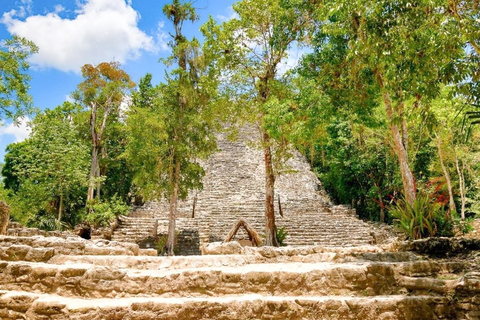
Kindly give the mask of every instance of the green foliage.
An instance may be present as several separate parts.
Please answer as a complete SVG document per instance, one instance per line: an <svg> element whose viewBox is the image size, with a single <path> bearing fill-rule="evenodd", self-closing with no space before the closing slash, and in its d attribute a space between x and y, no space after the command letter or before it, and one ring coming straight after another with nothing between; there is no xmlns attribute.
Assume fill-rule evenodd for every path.
<svg viewBox="0 0 480 320"><path fill-rule="evenodd" d="M38 47L32 42L17 36L0 43L0 116L3 120L6 117L16 120L25 114L31 112L32 99L28 93L30 77L27 72L29 68L28 57L32 54L38 52Z"/></svg>
<svg viewBox="0 0 480 320"><path fill-rule="evenodd" d="M458 219L455 221L456 227L460 232L462 234L467 234L475 230L472 223L473 223L474 217L470 217L463 221Z"/></svg>
<svg viewBox="0 0 480 320"><path fill-rule="evenodd" d="M53 231L58 229L62 229L62 226L59 227L56 220L54 216L50 215L44 215L43 216L41 212L38 212L37 214L29 219L26 224L27 227L31 227L36 228L47 231Z"/></svg>
<svg viewBox="0 0 480 320"><path fill-rule="evenodd" d="M130 207L124 203L123 200L116 196L113 196L110 200L106 201L107 200L98 201L98 200L87 203L88 212L85 218L86 222L95 227L106 227L120 215L126 215Z"/></svg>
<svg viewBox="0 0 480 320"><path fill-rule="evenodd" d="M453 236L453 226L454 220L452 216L445 211L442 205L434 201L427 195L423 193L418 193L412 206L403 199L398 200L394 207L390 209L390 213L393 217L396 225L407 234L408 238L412 240L426 238L424 237L445 236Z"/></svg>
<svg viewBox="0 0 480 320"><path fill-rule="evenodd" d="M380 219L379 212L383 206L386 215L388 201L401 187L401 182L397 172L397 165L386 142L385 134L386 128L370 128L358 120L354 121L347 119L343 120L338 117L325 121L326 130L323 135L313 141L313 146L305 151L314 169L322 182L323 187L327 190L334 201L340 203L353 204L361 217L376 221Z"/></svg>
<svg viewBox="0 0 480 320"><path fill-rule="evenodd" d="M168 237L168 235L164 234L163 235L157 236L157 238L155 242L155 247L158 253L158 255L162 255L162 256L166 254L166 248Z"/></svg>
<svg viewBox="0 0 480 320"><path fill-rule="evenodd" d="M139 91L134 93L130 110L127 119L128 144L125 150L125 157L135 170L133 178L139 193L147 199L157 199L163 196L170 199L175 184L171 175L178 161L180 168L179 172L180 178L178 187L179 198L185 198L190 190L202 188L201 179L205 173L198 160L204 158L216 150L216 140L212 130L217 126L216 117L214 113L217 79L211 74L208 59L197 46L196 42L191 43L192 47L187 46L188 41L184 39L183 48L188 51L188 62L185 70L181 68L173 70L171 75L167 77L167 83L156 86L151 85L151 75L148 74L140 80Z"/></svg>
<svg viewBox="0 0 480 320"><path fill-rule="evenodd" d="M103 179L101 182L102 186L102 198L107 200L117 196L123 199L124 202L128 203L132 197L133 183L133 169L128 162L124 155L128 143L127 128L124 120L114 117L112 117L110 124L106 129L106 136L109 137L104 143L104 157L101 158L99 163Z"/></svg>
<svg viewBox="0 0 480 320"><path fill-rule="evenodd" d="M5 177L4 184L5 189L9 191L9 200L12 204L12 216L17 220L30 225L39 223L39 227L51 228L48 223L40 223L37 216L49 219L56 215L58 227L62 226L62 221L74 225L78 220L79 213L85 202L80 194L85 191L88 169L88 146L77 136L77 127L72 119L79 111L78 106L66 103L52 110L47 110L37 115L31 123L32 133L27 140L9 146L2 172Z"/></svg>
<svg viewBox="0 0 480 320"><path fill-rule="evenodd" d="M277 241L280 246L286 246L285 241L286 237L288 236L288 232L285 229L285 227L277 228L277 226L275 226L275 233Z"/></svg>

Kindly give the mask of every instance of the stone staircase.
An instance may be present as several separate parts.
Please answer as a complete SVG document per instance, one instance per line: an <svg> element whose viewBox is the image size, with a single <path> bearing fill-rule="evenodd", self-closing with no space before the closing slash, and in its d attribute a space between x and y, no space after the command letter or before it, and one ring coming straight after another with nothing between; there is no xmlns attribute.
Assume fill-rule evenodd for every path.
<svg viewBox="0 0 480 320"><path fill-rule="evenodd" d="M148 210L136 209L134 214L119 217L119 226L115 230L112 236L112 240L117 241L123 242L127 241L135 243L141 242L142 240L146 239L155 235L155 225L157 220L154 215L154 211Z"/></svg>
<svg viewBox="0 0 480 320"><path fill-rule="evenodd" d="M179 204L177 226L180 242L186 242L180 237L185 234L195 246L216 241L223 241L230 230L240 218L245 219L259 234L264 234L264 215L265 201L264 188L265 172L262 151L253 146L256 133L253 128L245 127L240 132L237 141L229 141L225 134L218 134L218 151L203 164L206 174L203 180L204 189L198 193L192 192L188 198ZM333 206L306 160L293 149L292 156L286 163L284 173L279 175L276 181L276 197L275 206L277 228L283 228L287 233L285 245L359 246L375 242L374 229L371 225L359 220L351 209L345 206ZM112 240L142 243L146 238L167 233L168 223L168 202L149 202L143 207L135 208L128 217L121 217L119 226L112 236ZM181 254L194 254L199 252L199 247L191 248L184 245L180 251ZM245 238L247 233L240 233L237 239ZM192 242L191 237L197 237Z"/></svg>
<svg viewBox="0 0 480 320"><path fill-rule="evenodd" d="M87 320L120 319L140 320L153 319L323 319L370 319L395 320L480 319L480 274L478 270L480 259L477 252L464 259L433 259L410 252L388 252L386 247L370 246L335 248L316 246L243 248L237 243L206 245L211 254L230 250L234 254L165 257L147 256L152 250L140 250L138 245L104 240L85 240L77 237L11 236L0 236L0 319L57 320L70 319Z"/></svg>

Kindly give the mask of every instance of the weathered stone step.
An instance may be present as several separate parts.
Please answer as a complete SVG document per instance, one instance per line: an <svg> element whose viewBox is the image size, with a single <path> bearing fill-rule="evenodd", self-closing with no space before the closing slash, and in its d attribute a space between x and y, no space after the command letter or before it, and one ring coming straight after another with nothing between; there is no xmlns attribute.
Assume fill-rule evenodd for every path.
<svg viewBox="0 0 480 320"><path fill-rule="evenodd" d="M0 281L2 288L10 290L40 290L45 293L54 293L67 296L98 297L115 297L143 295L156 296L164 295L173 296L215 296L232 294L261 293L265 295L322 295L349 294L356 295L369 289L369 294L396 293L401 289L396 284L392 267L387 265L378 266L347 264L338 265L326 263L318 264L250 264L240 267L215 267L173 270L135 270L86 265L58 265L39 263L17 262L0 262ZM369 283L369 279L376 279L376 283Z"/></svg>
<svg viewBox="0 0 480 320"><path fill-rule="evenodd" d="M284 248L276 248L274 256L269 247L257 248L247 247L249 254L211 255L195 256L153 257L145 256L91 256L87 255L77 256L57 255L52 257L48 262L54 264L62 265L83 264L112 267L123 269L162 270L231 266L243 266L247 264L256 264L272 262L282 263L295 262L317 263L324 262L334 262L338 263L347 262L403 262L396 267L399 274L413 276L423 276L457 272L467 267L459 262L444 263L428 261L419 261L420 257L409 252L357 252L354 247L349 251L337 248L308 247Z"/></svg>
<svg viewBox="0 0 480 320"><path fill-rule="evenodd" d="M31 320L48 319L62 320L67 319L97 320L106 319L129 319L133 320L160 319L172 320L227 319L237 320L264 319L299 319L322 319L326 320L341 319L372 319L407 320L468 319L459 317L468 315L469 311L464 311L456 307L446 298L426 296L417 296L411 297L401 296L351 297L328 296L322 297L280 297L272 296L268 297L256 294L223 297L193 298L189 297L175 298L147 297L107 299L91 299L69 298L46 294L38 294L23 292L8 292L0 291L0 318L5 320L26 318Z"/></svg>
<svg viewBox="0 0 480 320"><path fill-rule="evenodd" d="M53 255L59 254L70 255L138 255L140 251L138 245L131 243L125 243L100 239L94 240L86 240L78 237L72 238L42 237L44 236L26 237L0 236L0 257L4 255L13 257L14 255L19 260L29 256L36 256L42 252L47 255L51 253Z"/></svg>
<svg viewBox="0 0 480 320"><path fill-rule="evenodd" d="M0 278L1 288L9 290L38 291L65 296L73 296L97 298L104 297L110 298L136 296L140 295L177 297L188 296L217 296L259 293L263 295L288 296L327 296L331 295L366 296L401 294L418 291L423 293L430 288L431 293L454 293L457 287L465 285L466 279L417 278L399 275L397 271L398 263L378 262L332 263L328 262L314 263L251 263L240 266L216 266L180 269L164 268L160 270L146 269L133 269L83 264L52 264L25 262L0 262ZM474 288L480 284L478 279L472 278L468 286ZM428 265L424 265L426 273L433 273Z"/></svg>
<svg viewBox="0 0 480 320"><path fill-rule="evenodd" d="M60 265L64 265L87 264L95 266L100 266L113 267L121 269L156 270L167 270L190 269L214 267L226 266L225 267L241 266L254 263L263 263L267 261L265 257L258 255L224 255L220 256L216 255L194 256L153 257L143 256L131 257L133 256L64 256L60 255L52 258L49 263ZM336 254L325 253L323 259L319 258L314 261L331 261Z"/></svg>

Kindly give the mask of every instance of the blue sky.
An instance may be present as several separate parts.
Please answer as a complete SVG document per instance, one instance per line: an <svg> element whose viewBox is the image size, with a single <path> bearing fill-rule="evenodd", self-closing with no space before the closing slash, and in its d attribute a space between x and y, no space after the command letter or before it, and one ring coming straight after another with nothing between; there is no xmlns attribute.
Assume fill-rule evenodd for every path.
<svg viewBox="0 0 480 320"><path fill-rule="evenodd" d="M170 52L166 44L169 40L170 22L166 20L162 12L163 6L171 1L145 0L0 0L0 40L9 39L13 34L17 34L35 42L39 47L39 53L31 57L31 68L29 72L32 78L30 93L33 97L35 106L42 109L53 108L67 100L70 94L82 80L79 68L86 63L95 64L105 61L118 61L132 78L136 82L148 72L153 74L154 83L162 82L164 75L164 68L158 59L168 56ZM236 1L230 0L198 0L193 3L201 19L194 24L186 22L183 31L189 37L196 36L201 39L199 28L211 15L218 21L226 20L233 16L232 4ZM19 127L15 127L7 121L0 129L0 161L3 161L5 147L10 143L21 140L28 136L28 130L24 124Z"/></svg>

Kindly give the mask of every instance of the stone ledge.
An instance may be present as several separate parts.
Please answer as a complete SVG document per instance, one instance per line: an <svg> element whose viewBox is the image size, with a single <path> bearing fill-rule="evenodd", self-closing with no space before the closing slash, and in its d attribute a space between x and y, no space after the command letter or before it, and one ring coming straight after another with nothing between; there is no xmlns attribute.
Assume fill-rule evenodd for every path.
<svg viewBox="0 0 480 320"><path fill-rule="evenodd" d="M464 238L451 238L439 237L437 238L429 238L405 242L401 243L399 249L402 251L411 251L430 256L440 258L459 256L465 256L470 255L474 252L480 251L480 239Z"/></svg>

